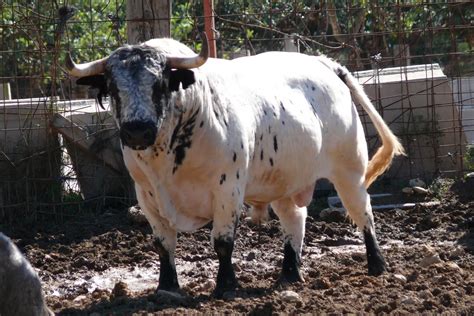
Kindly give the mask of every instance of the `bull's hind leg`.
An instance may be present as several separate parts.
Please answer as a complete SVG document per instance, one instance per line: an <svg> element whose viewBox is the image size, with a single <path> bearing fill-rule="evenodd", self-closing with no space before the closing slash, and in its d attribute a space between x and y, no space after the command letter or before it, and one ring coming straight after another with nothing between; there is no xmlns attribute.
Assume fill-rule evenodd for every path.
<svg viewBox="0 0 474 316"><path fill-rule="evenodd" d="M282 227L284 238L284 256L280 280L282 282L288 282L292 283L304 280L300 272L301 257L302 245L305 232L305 222L307 214L307 210L306 207L298 207L291 198L286 198L270 203L274 211L279 218Z"/></svg>
<svg viewBox="0 0 474 316"><path fill-rule="evenodd" d="M357 172L352 172L345 170L340 170L334 178L330 179L333 183L343 204L351 218L363 233L366 247L368 266L368 274L377 276L386 271L386 264L377 242L375 233L374 220L369 196L364 184L364 178Z"/></svg>

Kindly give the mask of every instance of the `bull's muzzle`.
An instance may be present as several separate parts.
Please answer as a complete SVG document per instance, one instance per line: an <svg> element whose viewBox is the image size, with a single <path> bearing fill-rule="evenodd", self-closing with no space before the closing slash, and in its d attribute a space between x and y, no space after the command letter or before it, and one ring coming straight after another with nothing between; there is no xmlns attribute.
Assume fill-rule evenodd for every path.
<svg viewBox="0 0 474 316"><path fill-rule="evenodd" d="M155 123L151 121L132 121L123 123L120 128L120 137L123 145L129 147L134 150L144 150L155 143L157 132L157 128Z"/></svg>

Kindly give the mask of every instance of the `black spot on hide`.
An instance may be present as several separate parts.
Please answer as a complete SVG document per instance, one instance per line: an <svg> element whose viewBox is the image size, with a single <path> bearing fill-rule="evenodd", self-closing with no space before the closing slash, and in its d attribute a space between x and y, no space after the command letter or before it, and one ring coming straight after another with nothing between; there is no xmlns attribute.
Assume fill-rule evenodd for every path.
<svg viewBox="0 0 474 316"><path fill-rule="evenodd" d="M225 182L226 178L226 174L222 174L220 180L220 185L221 185Z"/></svg>
<svg viewBox="0 0 474 316"><path fill-rule="evenodd" d="M263 160L263 150L262 148L260 155L260 159Z"/></svg>
<svg viewBox="0 0 474 316"><path fill-rule="evenodd" d="M185 158L186 150L191 147L192 143L193 130L196 122L196 118L200 110L196 110L192 115L187 118L183 118L184 114L181 114L171 136L170 147L175 156L174 161L175 165L173 169L173 173L177 170L178 166L182 164Z"/></svg>
<svg viewBox="0 0 474 316"><path fill-rule="evenodd" d="M214 109L214 113L217 119L218 117L219 119L219 115L217 111L215 110Z"/></svg>
<svg viewBox="0 0 474 316"><path fill-rule="evenodd" d="M239 170L238 169L236 173L236 177L238 180L240 176L239 175Z"/></svg>
<svg viewBox="0 0 474 316"><path fill-rule="evenodd" d="M315 87L313 86L311 87L312 91L315 91Z"/></svg>
<svg viewBox="0 0 474 316"><path fill-rule="evenodd" d="M236 152L235 151L233 154L233 160L235 163L237 156Z"/></svg>
<svg viewBox="0 0 474 316"><path fill-rule="evenodd" d="M280 107L281 105L282 110L286 112L286 109L282 102L280 102Z"/></svg>
<svg viewBox="0 0 474 316"><path fill-rule="evenodd" d="M285 125L285 121L282 121L282 125Z"/></svg>
<svg viewBox="0 0 474 316"><path fill-rule="evenodd" d="M262 111L264 112L264 115L268 115L267 114L266 110Z"/></svg>
<svg viewBox="0 0 474 316"><path fill-rule="evenodd" d="M204 120L203 122L202 120L199 126L201 128L202 128L204 124Z"/></svg>
<svg viewBox="0 0 474 316"><path fill-rule="evenodd" d="M244 148L243 143L242 141L241 143L241 149L243 149Z"/></svg>
<svg viewBox="0 0 474 316"><path fill-rule="evenodd" d="M274 164L274 162L272 158L270 158L269 161L271 166L275 165Z"/></svg>
<svg viewBox="0 0 474 316"><path fill-rule="evenodd" d="M150 191L148 191L149 195L152 197L153 197L153 193Z"/></svg>
<svg viewBox="0 0 474 316"><path fill-rule="evenodd" d="M278 146L277 137L278 136L274 135L273 140L274 151L277 152L278 150Z"/></svg>

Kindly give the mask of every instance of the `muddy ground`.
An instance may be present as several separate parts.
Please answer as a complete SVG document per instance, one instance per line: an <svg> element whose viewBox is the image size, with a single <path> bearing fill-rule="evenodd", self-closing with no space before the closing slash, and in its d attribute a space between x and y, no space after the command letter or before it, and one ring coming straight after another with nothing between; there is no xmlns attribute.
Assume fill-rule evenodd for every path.
<svg viewBox="0 0 474 316"><path fill-rule="evenodd" d="M126 216L126 210L108 210L101 214L69 220L65 223L26 229L2 229L12 237L39 273L49 306L59 315L125 315L151 313L245 313L256 314L320 312L341 314L351 312L374 313L453 313L463 315L474 315L474 182L456 184L441 196L441 204L437 206L420 206L410 209L394 209L375 212L378 237L389 266L389 272L380 277L368 277L365 254L361 236L348 220L337 215L322 220L319 216L320 207L312 207L307 221L302 270L306 283L283 286L276 284L282 259L282 245L280 227L276 218L262 227L254 227L243 218L239 227L233 260L241 287L235 294L230 293L221 300L214 299L211 294L217 269L217 259L210 245L210 228L206 227L193 234L180 234L177 252L177 269L184 295L178 296L155 292L159 268L158 257L151 244L152 238L148 225L134 222Z"/></svg>

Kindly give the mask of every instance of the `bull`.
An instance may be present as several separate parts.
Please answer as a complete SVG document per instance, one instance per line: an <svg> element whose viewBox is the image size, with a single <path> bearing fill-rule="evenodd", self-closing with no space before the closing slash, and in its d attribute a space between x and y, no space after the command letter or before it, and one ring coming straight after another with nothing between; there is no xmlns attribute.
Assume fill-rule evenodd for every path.
<svg viewBox="0 0 474 316"><path fill-rule="evenodd" d="M137 199L152 228L160 260L159 290L177 291L179 287L175 264L175 251L178 231L193 231L212 221L211 242L218 256L219 265L214 293L217 297L238 286L231 260L238 221L244 203L251 205L254 219L263 219L269 204L279 218L284 236L281 280L288 282L304 281L300 270L307 207L311 201L316 180L325 177L333 183L349 215L363 233L366 247L369 275L381 275L387 268L377 242L367 187L387 169L395 155L403 154L402 146L370 102L362 87L346 68L324 56L315 57L297 53L271 52L230 60L208 58L208 44L205 36L198 56L185 45L171 39L154 39L139 45L125 45L103 59L77 65L68 54L66 64L69 74L79 78L78 83L98 87L101 95L110 94L112 113L119 129L124 161L135 183ZM378 131L382 144L370 161L363 129L352 97L361 104Z"/></svg>
<svg viewBox="0 0 474 316"><path fill-rule="evenodd" d="M23 316L50 316L55 314L47 307L42 289L40 280L36 272L28 261L22 254L10 238L0 232L0 316L12 315Z"/></svg>

